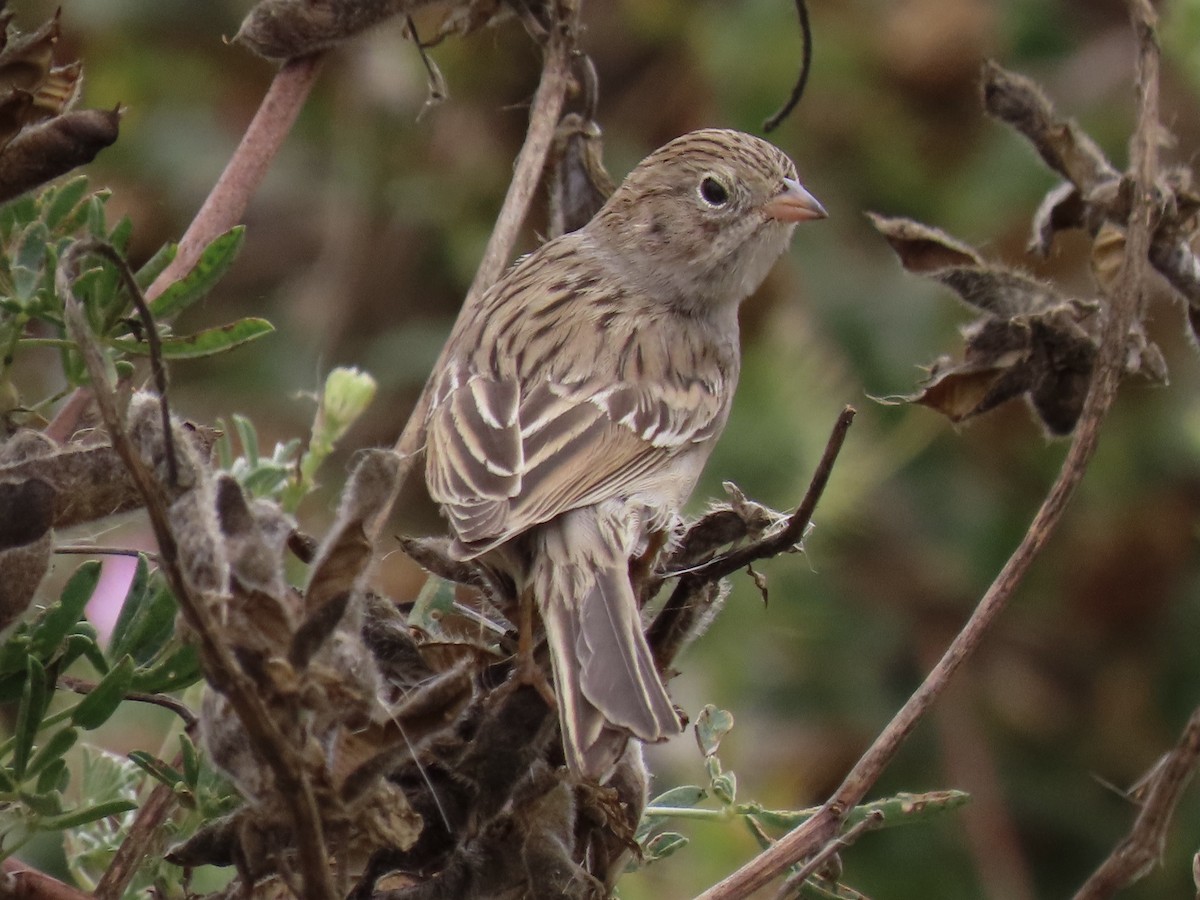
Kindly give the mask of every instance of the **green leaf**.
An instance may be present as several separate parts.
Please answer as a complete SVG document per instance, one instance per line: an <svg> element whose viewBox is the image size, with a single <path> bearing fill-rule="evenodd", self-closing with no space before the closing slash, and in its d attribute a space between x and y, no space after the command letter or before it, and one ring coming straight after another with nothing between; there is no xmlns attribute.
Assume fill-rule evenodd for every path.
<svg viewBox="0 0 1200 900"><path fill-rule="evenodd" d="M259 442L256 430L251 420L243 415L234 413L231 418L243 450L243 456L252 467L258 465L260 458Z"/></svg>
<svg viewBox="0 0 1200 900"><path fill-rule="evenodd" d="M77 569L64 588L58 601L49 607L32 626L30 637L30 652L42 660L48 659L59 647L66 636L81 618L100 578L101 568L99 561L89 560Z"/></svg>
<svg viewBox="0 0 1200 900"><path fill-rule="evenodd" d="M107 721L116 710L129 690L133 679L135 665L132 658L126 654L83 700L76 706L71 715L71 723L86 730L92 730Z"/></svg>
<svg viewBox="0 0 1200 900"><path fill-rule="evenodd" d="M274 331L274 326L264 319L250 317L222 326L216 327L185 336L162 338L162 352L165 359L184 359L199 358L217 354L262 337ZM113 339L109 343L118 350L135 355L149 355L149 343L126 337Z"/></svg>
<svg viewBox="0 0 1200 900"><path fill-rule="evenodd" d="M135 281L143 292L147 290L157 277L174 260L178 250L178 245L174 243L167 243L158 249L154 254L135 274Z"/></svg>
<svg viewBox="0 0 1200 900"><path fill-rule="evenodd" d="M7 675L20 672L22 679L25 666L25 661L30 653L30 640L28 631L29 627L28 623L21 623L0 649L0 675Z"/></svg>
<svg viewBox="0 0 1200 900"><path fill-rule="evenodd" d="M166 653L163 659L149 666L136 670L130 689L150 693L163 693L180 689L195 683L202 677L199 655L196 647L190 644L176 646L172 652Z"/></svg>
<svg viewBox="0 0 1200 900"><path fill-rule="evenodd" d="M49 229L55 230L80 203L87 191L88 181L86 177L80 176L59 185L54 191L48 202L44 204L43 220Z"/></svg>
<svg viewBox="0 0 1200 900"><path fill-rule="evenodd" d="M70 779L70 774L65 760L60 758L50 762L39 774L36 784L36 790L40 793L47 793L53 791L61 793L66 790Z"/></svg>
<svg viewBox="0 0 1200 900"><path fill-rule="evenodd" d="M34 792L18 791L18 798L37 815L43 817L53 817L59 815L63 809L61 792L55 790L35 793ZM37 826L41 828L41 823Z"/></svg>
<svg viewBox="0 0 1200 900"><path fill-rule="evenodd" d="M13 778L8 767L0 767L0 791L10 794L16 792L16 783Z"/></svg>
<svg viewBox="0 0 1200 900"><path fill-rule="evenodd" d="M140 615L151 595L149 589L149 563L146 554L139 553L134 575L113 627L109 641L110 651L117 657L129 651L128 644L130 630Z"/></svg>
<svg viewBox="0 0 1200 900"><path fill-rule="evenodd" d="M672 807L693 808L707 797L707 792L704 788L694 785L685 785L672 788L652 799L646 806L651 807Z"/></svg>
<svg viewBox="0 0 1200 900"><path fill-rule="evenodd" d="M85 206L86 211L85 220L88 233L93 237L103 240L107 238L106 218L104 208L108 197L107 193L97 193L88 200Z"/></svg>
<svg viewBox="0 0 1200 900"><path fill-rule="evenodd" d="M736 775L730 771L726 771L712 779L712 790L717 799L726 805L731 805L735 802L736 794Z"/></svg>
<svg viewBox="0 0 1200 900"><path fill-rule="evenodd" d="M31 655L26 659L26 676L23 687L13 735L13 759L12 766L15 776L23 780L34 740L41 723L48 702L49 694L45 669L37 658Z"/></svg>
<svg viewBox="0 0 1200 900"><path fill-rule="evenodd" d="M453 613L455 594L455 588L452 583L437 576L431 575L424 584L408 616L408 627L419 629L430 638L435 640L443 637L442 621Z"/></svg>
<svg viewBox="0 0 1200 900"><path fill-rule="evenodd" d="M164 647L174 632L177 607L177 602L165 585L158 581L148 584L136 594L131 591L119 616L109 646L108 655L110 659L118 659L125 655L130 655L138 665L145 665Z"/></svg>
<svg viewBox="0 0 1200 900"><path fill-rule="evenodd" d="M160 759L145 751L133 751L128 754L128 758L149 775L159 781L173 788L185 781L184 775L174 768Z"/></svg>
<svg viewBox="0 0 1200 900"><path fill-rule="evenodd" d="M194 789L198 784L200 776L200 761L196 747L187 734L182 733L179 735L184 781Z"/></svg>
<svg viewBox="0 0 1200 900"><path fill-rule="evenodd" d="M698 716L694 727L697 740L704 757L710 757L715 754L722 739L734 727L734 719L731 713L708 704L701 711Z"/></svg>
<svg viewBox="0 0 1200 900"><path fill-rule="evenodd" d="M643 850L645 861L651 862L666 858L686 846L690 842L684 835L672 832L665 832L656 835L647 842Z"/></svg>
<svg viewBox="0 0 1200 900"><path fill-rule="evenodd" d="M122 256L126 253L129 241L132 234L133 224L129 216L125 214L109 234L108 241Z"/></svg>
<svg viewBox="0 0 1200 900"><path fill-rule="evenodd" d="M60 815L43 818L38 824L39 830L63 830L77 827L100 819L125 813L137 809L137 803L127 800L115 800L80 808Z"/></svg>
<svg viewBox="0 0 1200 900"><path fill-rule="evenodd" d="M150 304L150 310L156 319L170 319L182 312L207 294L226 272L238 255L244 240L245 226L237 226L213 240L203 252L199 260L189 273L171 285Z"/></svg>
<svg viewBox="0 0 1200 900"><path fill-rule="evenodd" d="M24 777L29 778L41 772L50 764L61 759L75 744L79 735L76 729L68 726L61 729L53 734L37 751L33 756L28 765Z"/></svg>

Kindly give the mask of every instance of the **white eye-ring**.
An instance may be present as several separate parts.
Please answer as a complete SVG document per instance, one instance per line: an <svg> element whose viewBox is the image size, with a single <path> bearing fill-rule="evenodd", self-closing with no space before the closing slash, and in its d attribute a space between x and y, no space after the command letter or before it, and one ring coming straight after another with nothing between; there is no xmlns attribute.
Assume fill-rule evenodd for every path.
<svg viewBox="0 0 1200 900"><path fill-rule="evenodd" d="M699 186L698 192L702 200L707 204L715 208L725 206L729 200L729 189L716 177L712 175L707 175L702 180Z"/></svg>

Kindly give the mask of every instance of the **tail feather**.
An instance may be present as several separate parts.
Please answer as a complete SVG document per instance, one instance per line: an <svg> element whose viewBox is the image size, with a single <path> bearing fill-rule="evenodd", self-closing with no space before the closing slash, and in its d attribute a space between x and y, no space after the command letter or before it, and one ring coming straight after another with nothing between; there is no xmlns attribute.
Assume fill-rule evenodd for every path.
<svg viewBox="0 0 1200 900"><path fill-rule="evenodd" d="M565 747L571 768L596 777L616 760L625 746L619 735L629 733L648 743L679 733L680 723L656 670L643 633L626 567L611 567L594 571L587 587L572 579L581 590L576 596L548 571L537 588L553 664L554 678ZM619 740L607 740L606 733Z"/></svg>

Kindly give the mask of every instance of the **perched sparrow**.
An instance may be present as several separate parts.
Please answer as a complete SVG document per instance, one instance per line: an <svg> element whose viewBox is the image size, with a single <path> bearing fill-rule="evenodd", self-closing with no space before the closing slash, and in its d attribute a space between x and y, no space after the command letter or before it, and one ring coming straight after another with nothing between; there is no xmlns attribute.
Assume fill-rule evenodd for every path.
<svg viewBox="0 0 1200 900"><path fill-rule="evenodd" d="M688 496L726 421L740 366L737 309L785 250L796 222L825 216L822 206L799 184L794 164L778 148L756 137L729 130L702 130L683 135L639 163L587 226L548 242L519 262L456 322L443 364L431 381L426 474L431 497L443 507L454 533L453 553L464 559L483 557L512 576L527 603L531 592L545 624L567 760L573 769L596 778L613 764L614 742L600 737L613 728L652 743L679 732L681 726L652 660L629 578L629 560L645 552L651 536L668 529Z"/></svg>

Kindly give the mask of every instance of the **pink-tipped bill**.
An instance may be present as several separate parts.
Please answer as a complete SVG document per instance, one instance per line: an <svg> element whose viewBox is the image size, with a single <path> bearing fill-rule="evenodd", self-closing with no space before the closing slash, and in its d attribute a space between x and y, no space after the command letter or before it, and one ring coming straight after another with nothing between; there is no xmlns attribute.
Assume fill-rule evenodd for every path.
<svg viewBox="0 0 1200 900"><path fill-rule="evenodd" d="M796 180L789 178L784 178L785 189L763 205L763 212L769 217L782 222L794 223L827 217L827 213L822 204Z"/></svg>

